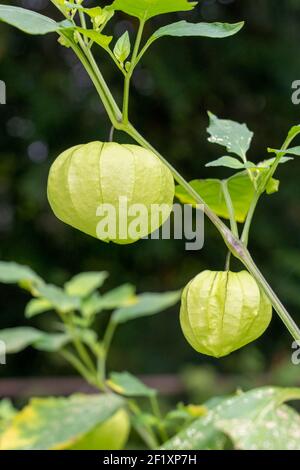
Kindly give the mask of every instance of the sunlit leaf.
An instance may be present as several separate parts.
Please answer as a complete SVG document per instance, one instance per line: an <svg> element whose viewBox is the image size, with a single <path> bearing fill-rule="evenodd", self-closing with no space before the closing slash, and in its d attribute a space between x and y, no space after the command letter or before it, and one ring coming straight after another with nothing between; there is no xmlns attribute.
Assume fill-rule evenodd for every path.
<svg viewBox="0 0 300 470"><path fill-rule="evenodd" d="M189 11L193 9L197 4L197 2L191 2L187 0L119 0L115 0L112 5L113 9L121 11L130 15L138 18L142 20L147 20L155 16L162 14L181 11Z"/></svg>
<svg viewBox="0 0 300 470"><path fill-rule="evenodd" d="M65 333L44 333L38 340L33 343L33 347L36 349L43 351L52 352L57 352L67 344L69 343L71 339L69 335Z"/></svg>
<svg viewBox="0 0 300 470"><path fill-rule="evenodd" d="M112 40L113 37L102 34L94 30L90 29L86 29L78 27L76 29L86 37L90 39L99 45L104 48L107 48Z"/></svg>

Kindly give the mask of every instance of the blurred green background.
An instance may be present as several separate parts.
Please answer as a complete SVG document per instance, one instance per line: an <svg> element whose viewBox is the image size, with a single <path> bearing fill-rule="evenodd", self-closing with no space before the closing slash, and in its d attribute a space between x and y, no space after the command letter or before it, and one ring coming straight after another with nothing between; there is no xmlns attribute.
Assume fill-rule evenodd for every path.
<svg viewBox="0 0 300 470"><path fill-rule="evenodd" d="M185 251L185 241L141 241L131 246L106 245L59 222L50 211L46 196L46 184L49 167L57 155L68 147L93 140L107 140L110 127L102 106L86 74L70 50L59 46L56 35L29 37L1 23L0 28L0 78L7 84L7 104L0 107L0 258L30 265L49 282L61 284L72 275L85 270L108 270L111 274L105 287L110 288L125 282L135 283L139 292L171 290L183 287L191 278L203 269L223 269L226 251L216 230L206 221L205 248L198 252ZM221 149L208 143L206 133L208 109L219 116L247 123L256 136L248 158L253 161L264 158L268 146L279 148L290 127L300 122L300 107L291 102L292 82L300 78L300 4L298 0L255 0L202 0L193 13L168 15L153 19L147 26L147 33L166 23L180 19L195 21L246 21L246 27L236 36L224 40L163 38L151 48L134 78L131 108L131 119L151 142L189 179L229 175L231 170L205 169L205 163L222 155ZM184 340L179 325L177 308L155 317L134 322L124 326L115 340L109 366L116 370L128 369L133 373L180 373L184 370L191 370L188 381L192 388L195 377L213 393L221 388L212 377L217 370L220 380L226 380L227 374L239 374L237 382L248 387L257 385L257 374L262 374L275 383L296 382L297 367L288 367L292 340L275 314L269 331L257 342L223 359L216 361L195 353ZM250 246L254 256L266 276L299 323L300 319L300 207L299 162L295 161L280 168L281 189L279 193L263 200L259 205L252 232ZM63 363L52 357L29 350L22 354L8 359L8 366L0 368L0 377L65 374L69 372ZM28 296L16 288L0 285L0 328L25 324L23 311ZM110 61L99 52L97 58L117 99L121 98L122 82ZM58 18L55 8L46 0L18 0L15 4ZM117 37L127 28L132 35L137 25L125 15L117 14L113 32ZM124 141L124 135L116 134L117 140Z"/></svg>

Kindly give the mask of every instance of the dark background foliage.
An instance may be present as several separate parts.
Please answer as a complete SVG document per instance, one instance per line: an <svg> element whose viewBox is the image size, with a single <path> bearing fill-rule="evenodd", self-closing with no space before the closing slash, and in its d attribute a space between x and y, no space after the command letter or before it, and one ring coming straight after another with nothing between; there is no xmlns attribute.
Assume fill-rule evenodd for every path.
<svg viewBox="0 0 300 470"><path fill-rule="evenodd" d="M123 282L134 282L139 291L171 290L183 287L191 277L204 269L223 269L226 251L216 230L206 221L205 248L199 252L185 252L184 241L141 241L131 246L107 245L74 230L58 221L51 212L46 197L47 173L52 162L62 150L79 143L107 139L110 127L102 106L85 72L69 50L60 46L55 35L31 38L1 23L0 28L0 79L7 83L7 105L0 107L0 258L30 265L50 282L61 284L72 275L83 270L107 270L112 274L105 287L113 287ZM219 116L247 123L256 136L249 157L253 161L266 157L266 147L279 147L291 126L300 122L300 108L291 102L291 83L300 77L300 6L297 0L274 1L270 0L203 0L191 14L165 15L154 19L147 25L147 33L168 22L183 18L193 21L246 21L246 26L238 35L226 40L165 38L155 44L147 54L134 79L131 107L131 119L145 135L188 179L228 175L231 171L205 169L205 163L222 155L221 149L208 143L206 131L208 109ZM127 369L135 373L177 373L189 364L212 364L222 373L258 371L266 372L290 353L291 339L276 315L268 332L256 343L222 360L214 361L195 353L185 341L180 330L177 307L167 313L124 326L115 343L110 365L116 369ZM299 238L300 216L299 161L280 167L281 188L279 193L263 200L259 206L252 231L250 247L260 267L293 314L300 323L300 242ZM67 372L59 361L28 350L21 355L9 358L8 366L0 370L0 375L48 375ZM0 328L24 324L23 311L28 296L13 286L0 286ZM121 98L122 84L112 64L99 50L97 57L116 97ZM18 0L15 4L55 17L59 16L52 5L46 0ZM117 14L112 33L118 37L126 28L133 34L137 24L125 15ZM123 142L127 137L118 134L117 138ZM48 327L42 318L39 324Z"/></svg>

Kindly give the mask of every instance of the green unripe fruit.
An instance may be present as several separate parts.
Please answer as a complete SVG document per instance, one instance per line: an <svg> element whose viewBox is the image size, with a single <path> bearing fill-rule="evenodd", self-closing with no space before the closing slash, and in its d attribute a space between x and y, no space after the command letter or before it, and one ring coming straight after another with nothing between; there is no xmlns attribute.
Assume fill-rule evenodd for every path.
<svg viewBox="0 0 300 470"><path fill-rule="evenodd" d="M229 354L261 336L270 323L272 315L272 305L257 284L253 277L246 271L236 273L232 272L220 272L204 271L191 280L183 291L180 315L181 326L186 339L194 349L200 353L216 357L221 357Z"/></svg>
<svg viewBox="0 0 300 470"><path fill-rule="evenodd" d="M121 450L125 447L130 431L130 420L128 414L125 410L121 409L107 421L97 426L90 432L74 444L67 449L69 450Z"/></svg>
<svg viewBox="0 0 300 470"><path fill-rule="evenodd" d="M172 209L175 189L173 177L170 171L158 158L155 154L139 146L133 145L122 145L115 143L93 142L68 149L57 158L51 167L48 182L48 196L49 202L56 216L64 222L92 236L107 242L111 241L121 244L131 243L150 234L161 226L168 218ZM109 206L115 213L114 230L103 231L98 223L108 214L106 207ZM137 204L143 205L143 212L136 212L135 208ZM163 211L158 208L163 205Z"/></svg>

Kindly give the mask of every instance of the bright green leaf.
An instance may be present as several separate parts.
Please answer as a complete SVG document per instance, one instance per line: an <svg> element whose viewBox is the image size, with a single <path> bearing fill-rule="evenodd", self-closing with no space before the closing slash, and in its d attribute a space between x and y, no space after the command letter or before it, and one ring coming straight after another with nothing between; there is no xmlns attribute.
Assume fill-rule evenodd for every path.
<svg viewBox="0 0 300 470"><path fill-rule="evenodd" d="M0 450L57 450L66 448L77 441L96 426L104 422L117 412L123 404L122 398L112 394L106 395L75 395L68 398L36 398L31 400L28 406L15 416L11 424L6 430L1 437Z"/></svg>
<svg viewBox="0 0 300 470"><path fill-rule="evenodd" d="M157 293L148 293L142 294L138 296L135 304L126 307L122 307L114 312L112 318L115 323L123 323L141 317L153 315L158 313L169 308L174 305L179 301L181 295L181 291L173 291L175 292Z"/></svg>
<svg viewBox="0 0 300 470"><path fill-rule="evenodd" d="M147 386L137 378L131 374L127 372L118 373L114 372L110 374L110 378L108 384L115 392L128 397L152 397L156 395L157 391Z"/></svg>
<svg viewBox="0 0 300 470"><path fill-rule="evenodd" d="M13 26L28 34L39 35L39 34L43 35L52 32L57 32L65 23L58 23L51 19L45 16L30 10L12 6L0 5L0 20Z"/></svg>
<svg viewBox="0 0 300 470"><path fill-rule="evenodd" d="M0 330L0 341L4 342L7 354L17 353L30 346L40 339L41 339L44 334L43 332L34 328L30 327L15 327L17 328L12 328Z"/></svg>
<svg viewBox="0 0 300 470"><path fill-rule="evenodd" d="M234 208L236 221L242 223L244 222L254 196L254 187L247 173L244 171L231 176L227 181L229 192L230 193ZM210 208L220 217L227 219L229 219L229 215L223 192L221 180L215 179L207 179L203 180L193 180L189 183L196 191ZM189 204L196 205L193 198L180 186L176 186L176 197L184 204ZM277 180L272 179L268 188L270 194L277 189L278 191L278 184Z"/></svg>
<svg viewBox="0 0 300 470"><path fill-rule="evenodd" d="M229 153L234 153L243 159L244 159L246 154L249 149L253 137L253 133L249 130L245 124L242 124L229 120L220 119L216 116L209 112L210 124L207 130L211 137L208 139L211 143L215 143L225 147Z"/></svg>
<svg viewBox="0 0 300 470"><path fill-rule="evenodd" d="M280 181L276 179L272 178L271 178L266 187L266 191L268 195L274 194L274 193L278 192L280 184Z"/></svg>
<svg viewBox="0 0 300 470"><path fill-rule="evenodd" d="M41 298L36 298L38 299L33 299L29 301L26 307L25 312L25 317L27 318L31 318L35 316L50 310L52 309L52 304L48 300Z"/></svg>
<svg viewBox="0 0 300 470"><path fill-rule="evenodd" d="M193 9L197 4L197 2L190 2L187 0L120 0L115 0L112 5L113 10L119 10L130 15L138 18L141 20L147 20L155 16L162 14L181 11L189 11Z"/></svg>
<svg viewBox="0 0 300 470"><path fill-rule="evenodd" d="M112 40L112 36L108 36L91 29L86 29L78 27L76 29L86 37L90 39L105 49L108 48L109 45Z"/></svg>
<svg viewBox="0 0 300 470"><path fill-rule="evenodd" d="M81 273L75 276L64 285L64 287L68 295L75 296L83 298L88 296L103 285L108 276L108 273L104 271L100 272L87 272Z"/></svg>
<svg viewBox="0 0 300 470"><path fill-rule="evenodd" d="M130 39L128 31L126 31L117 41L114 48L113 52L118 61L122 64L124 63L129 56L131 51L131 46Z"/></svg>

